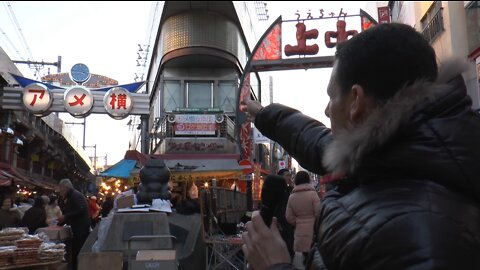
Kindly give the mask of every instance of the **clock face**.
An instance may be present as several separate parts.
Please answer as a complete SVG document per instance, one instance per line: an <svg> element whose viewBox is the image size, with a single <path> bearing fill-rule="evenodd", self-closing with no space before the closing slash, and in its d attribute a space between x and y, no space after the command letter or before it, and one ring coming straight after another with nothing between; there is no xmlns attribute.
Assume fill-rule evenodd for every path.
<svg viewBox="0 0 480 270"><path fill-rule="evenodd" d="M90 73L88 68L85 64L79 63L80 64L75 64L72 68L70 72L73 81L74 81L78 83L82 83L87 81L90 77Z"/></svg>

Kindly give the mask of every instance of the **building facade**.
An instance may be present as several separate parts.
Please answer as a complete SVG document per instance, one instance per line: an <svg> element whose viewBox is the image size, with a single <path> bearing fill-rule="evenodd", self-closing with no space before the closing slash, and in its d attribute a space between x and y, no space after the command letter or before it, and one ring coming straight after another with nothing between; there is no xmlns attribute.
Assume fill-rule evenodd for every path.
<svg viewBox="0 0 480 270"><path fill-rule="evenodd" d="M445 60L454 57L458 57L468 59L470 67L463 75L466 82L468 94L472 99L474 109L478 110L480 106L479 81L478 67L480 62L480 39L479 32L480 14L478 10L479 6L478 1L389 1L389 5L393 22L399 22L411 25L425 36L435 50L440 65Z"/></svg>
<svg viewBox="0 0 480 270"><path fill-rule="evenodd" d="M165 160L173 173L172 182L191 182L201 184L208 182L230 187L233 183L237 183L243 192L247 189L245 181L236 181L246 179L239 164L240 159L248 159L253 173L265 171L268 159L260 146L253 147L253 139L249 141L252 145L249 157L242 156L240 149L242 143L238 131L240 126L237 111L239 95L239 83L249 56L259 37L253 27L259 23L254 2L226 1L215 2L205 1L166 1L154 3L153 8L149 54L146 90L150 95L150 104L151 112L148 121L148 138L143 139L147 141L148 151L141 151ZM251 90L251 98L261 100L262 94L260 74L256 73L250 78Z"/></svg>

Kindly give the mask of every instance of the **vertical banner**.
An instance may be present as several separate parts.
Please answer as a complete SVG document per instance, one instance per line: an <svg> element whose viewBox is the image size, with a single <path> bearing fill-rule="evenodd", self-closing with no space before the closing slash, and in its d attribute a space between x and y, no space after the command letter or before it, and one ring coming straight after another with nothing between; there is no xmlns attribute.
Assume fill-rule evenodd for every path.
<svg viewBox="0 0 480 270"><path fill-rule="evenodd" d="M251 91L250 78L252 70L252 60L276 60L281 59L281 28L282 18L280 15L266 31L262 36L252 51L250 56L243 70L242 76L240 80L237 102L236 116L236 134L238 134L239 140L239 146L241 150L242 159L250 159L252 146L251 123L246 122L246 116L242 109L244 109L243 101L250 99ZM252 76L256 76L255 72Z"/></svg>
<svg viewBox="0 0 480 270"><path fill-rule="evenodd" d="M261 198L261 182L260 184L261 178L261 164L259 163L254 163L253 167L254 169L253 188L253 200L260 200Z"/></svg>
<svg viewBox="0 0 480 270"><path fill-rule="evenodd" d="M384 23L390 23L390 11L388 6L383 6L385 7L378 7L378 22L379 24Z"/></svg>

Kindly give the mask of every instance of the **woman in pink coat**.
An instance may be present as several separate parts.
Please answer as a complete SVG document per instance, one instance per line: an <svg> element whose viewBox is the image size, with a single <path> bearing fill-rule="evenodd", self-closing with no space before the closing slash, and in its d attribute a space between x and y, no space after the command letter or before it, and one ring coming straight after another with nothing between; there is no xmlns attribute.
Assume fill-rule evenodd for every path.
<svg viewBox="0 0 480 270"><path fill-rule="evenodd" d="M310 183L310 178L308 173L304 171L299 171L295 177L295 186L289 198L286 211L286 220L295 227L294 240L294 250L296 253L295 258L303 253L304 261L306 260L306 255L310 250L313 238L315 218L320 209L320 200L318 195L314 188Z"/></svg>

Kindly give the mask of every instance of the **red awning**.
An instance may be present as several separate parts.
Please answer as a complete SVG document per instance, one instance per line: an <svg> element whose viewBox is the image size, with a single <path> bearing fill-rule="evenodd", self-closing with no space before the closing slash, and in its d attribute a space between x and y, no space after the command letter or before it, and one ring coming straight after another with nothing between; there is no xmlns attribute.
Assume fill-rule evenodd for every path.
<svg viewBox="0 0 480 270"><path fill-rule="evenodd" d="M0 163L0 174L7 178L8 179L13 180L15 185L21 185L25 186L29 188L34 188L35 186L39 186L39 185L35 183L36 182L28 178L28 176L24 175L20 172L18 171L10 165L5 163Z"/></svg>
<svg viewBox="0 0 480 270"><path fill-rule="evenodd" d="M12 180L1 173L1 169L0 172L0 187L10 186L12 181L10 181Z"/></svg>
<svg viewBox="0 0 480 270"><path fill-rule="evenodd" d="M57 189L57 185L56 185L45 180L37 179L30 177L30 178L34 183L35 185L39 186L44 189L53 190L53 191Z"/></svg>

